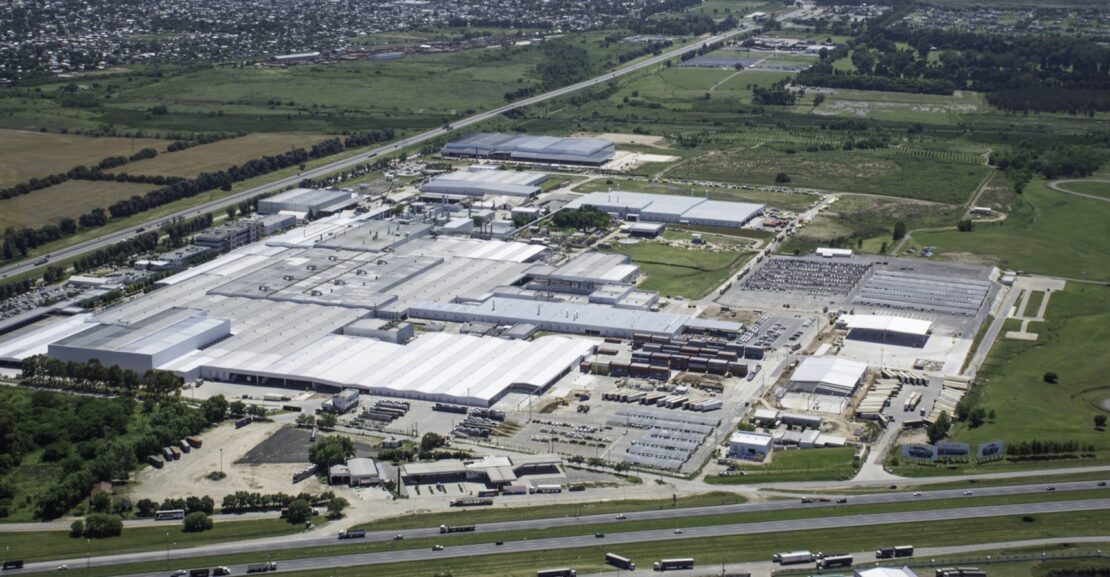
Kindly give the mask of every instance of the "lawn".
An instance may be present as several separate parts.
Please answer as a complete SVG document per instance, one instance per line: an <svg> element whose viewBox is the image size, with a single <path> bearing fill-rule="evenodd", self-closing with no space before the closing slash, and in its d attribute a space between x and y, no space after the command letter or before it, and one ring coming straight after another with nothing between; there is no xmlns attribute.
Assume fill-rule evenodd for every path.
<svg viewBox="0 0 1110 577"><path fill-rule="evenodd" d="M1042 181L1034 181L1025 188L1024 194L1014 199L1012 211L1006 220L995 224L977 223L973 232L936 232L914 233L914 239L919 246L936 246L939 258L961 258L968 253L994 259L999 266L1033 273L1099 281L1110 281L1110 227L1110 203L1069 195L1048 189Z"/></svg>
<svg viewBox="0 0 1110 577"><path fill-rule="evenodd" d="M190 178L204 172L214 172L264 156L281 154L296 148L310 149L312 145L330 138L326 135L277 133L263 133L244 136L193 147L186 150L163 154L157 157L125 165L117 170L131 174L175 176Z"/></svg>
<svg viewBox="0 0 1110 577"><path fill-rule="evenodd" d="M1036 317L1038 314L1046 293L1043 291L1029 291L1029 292L1026 298L1023 316L1032 317Z"/></svg>
<svg viewBox="0 0 1110 577"><path fill-rule="evenodd" d="M97 207L105 208L117 201L136 195L140 196L157 187L156 185L107 181L94 181L73 180L10 199L0 200L0 229L10 226L17 228L26 227L37 228L47 223L55 222L64 217L69 217L75 220L81 215Z"/></svg>
<svg viewBox="0 0 1110 577"><path fill-rule="evenodd" d="M761 465L738 462L743 475L736 473L729 476L706 476L706 482L712 484L738 484L825 480L844 480L853 477L856 471L853 461L854 449L849 447L840 448L784 451L773 452L771 463Z"/></svg>
<svg viewBox="0 0 1110 577"><path fill-rule="evenodd" d="M648 278L638 286L643 289L657 292L666 297L680 296L691 299L700 298L721 284L747 261L754 254L735 251L713 251L706 249L685 249L654 242L642 242L634 245L618 245L613 248L613 252L629 255Z"/></svg>
<svg viewBox="0 0 1110 577"><path fill-rule="evenodd" d="M148 147L163 152L169 142L163 140L81 136L75 135L0 129L0 188L6 188L36 177L40 178L52 174L63 173L78 165L93 165L108 156L128 155Z"/></svg>
<svg viewBox="0 0 1110 577"><path fill-rule="evenodd" d="M671 177L769 185L775 184L778 173L785 173L790 179L789 186L815 188L831 191L864 193L956 204L965 202L987 174L987 169L983 166L931 156L911 156L893 149L871 150L837 150L810 152L803 147L790 145L767 146L714 150L686 162L669 173Z"/></svg>
<svg viewBox="0 0 1110 577"><path fill-rule="evenodd" d="M1086 180L1066 180L1057 185L1066 190L1108 198L1110 198L1110 181Z"/></svg>

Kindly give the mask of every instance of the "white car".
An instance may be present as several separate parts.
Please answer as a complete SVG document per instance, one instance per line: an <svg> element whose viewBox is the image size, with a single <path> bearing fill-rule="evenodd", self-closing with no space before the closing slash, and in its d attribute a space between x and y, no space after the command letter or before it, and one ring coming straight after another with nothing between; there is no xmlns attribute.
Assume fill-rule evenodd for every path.
<svg viewBox="0 0 1110 577"><path fill-rule="evenodd" d="M187 576L187 571L183 569L179 569L172 573L170 577L180 577Z"/></svg>
<svg viewBox="0 0 1110 577"><path fill-rule="evenodd" d="M968 496L973 495L973 492L969 490L964 490L962 494L965 496Z"/></svg>
<svg viewBox="0 0 1110 577"><path fill-rule="evenodd" d="M67 570L69 569L68 564L62 564L57 567L57 570L61 571L63 570Z"/></svg>
<svg viewBox="0 0 1110 577"><path fill-rule="evenodd" d="M915 492L914 491L913 496L918 497L922 496L922 493L920 492Z"/></svg>
<svg viewBox="0 0 1110 577"><path fill-rule="evenodd" d="M616 519L618 520L622 520L626 519L626 516L622 513L616 515Z"/></svg>
<svg viewBox="0 0 1110 577"><path fill-rule="evenodd" d="M680 528L674 530L674 534L683 534L684 530Z"/></svg>

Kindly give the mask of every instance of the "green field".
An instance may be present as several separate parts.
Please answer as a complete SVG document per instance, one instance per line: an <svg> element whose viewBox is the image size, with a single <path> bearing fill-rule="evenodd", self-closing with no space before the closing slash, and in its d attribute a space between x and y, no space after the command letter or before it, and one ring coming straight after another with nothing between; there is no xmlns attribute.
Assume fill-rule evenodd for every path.
<svg viewBox="0 0 1110 577"><path fill-rule="evenodd" d="M20 228L25 227L38 228L47 223L55 223L63 217L69 217L76 221L83 214L94 208L105 208L117 201L140 195L159 187L155 185L109 181L96 181L72 180L9 199L0 200L0 230L9 227Z"/></svg>
<svg viewBox="0 0 1110 577"><path fill-rule="evenodd" d="M1089 181L1075 180L1073 181L1063 181L1058 185L1065 190L1104 197L1110 199L1110 181L1088 180Z"/></svg>
<svg viewBox="0 0 1110 577"><path fill-rule="evenodd" d="M615 245L611 252L629 255L647 279L638 286L642 289L657 292L665 298L678 296L692 299L700 298L721 284L747 261L754 254L735 251L713 251L705 249L683 249L656 242L641 242L634 245Z"/></svg>
<svg viewBox="0 0 1110 577"><path fill-rule="evenodd" d="M842 195L837 201L823 211L795 235L781 245L777 251L782 254L807 254L822 246L837 245L859 251L879 254L884 244L889 248L893 245L892 236L893 223L900 220L906 222L908 229L939 226L955 226L961 209L954 206L891 198L880 198L856 195Z"/></svg>
<svg viewBox="0 0 1110 577"><path fill-rule="evenodd" d="M966 91L950 96L843 89L836 89L829 92L825 101L813 112L818 115L845 118L865 118L879 120L941 124L957 124L965 115L973 114L986 107L978 93ZM850 60L842 59L836 62L834 67L852 70ZM847 62L847 67L839 66Z"/></svg>
<svg viewBox="0 0 1110 577"><path fill-rule="evenodd" d="M739 461L740 470L729 476L706 476L706 482L712 484L740 484L824 480L846 480L855 475L856 470L853 464L854 449L849 447L840 448L786 451L777 451L773 453L771 463L764 465L753 465Z"/></svg>
<svg viewBox="0 0 1110 577"><path fill-rule="evenodd" d="M1110 226L1110 203L1065 194L1048 189L1040 180L1029 183L1022 195L1014 199L1013 210L1005 221L993 224L978 223L970 233L952 231L914 233L914 241L921 246L936 246L939 258L962 258L968 254L993 257L1000 266L1033 273L1098 281L1110 281Z"/></svg>

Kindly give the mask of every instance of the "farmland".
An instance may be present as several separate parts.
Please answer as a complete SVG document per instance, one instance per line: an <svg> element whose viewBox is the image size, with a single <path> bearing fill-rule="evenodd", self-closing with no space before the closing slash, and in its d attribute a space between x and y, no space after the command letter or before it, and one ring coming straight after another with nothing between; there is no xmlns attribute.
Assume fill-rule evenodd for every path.
<svg viewBox="0 0 1110 577"><path fill-rule="evenodd" d="M136 195L141 195L156 187L148 184L128 183L109 181L94 181L72 180L10 199L0 200L0 229L11 227L19 228L26 227L36 228L48 223L55 222L64 217L69 217L74 219L94 208L108 206L116 201Z"/></svg>
<svg viewBox="0 0 1110 577"><path fill-rule="evenodd" d="M309 148L314 144L330 137L323 135L314 135L279 133L259 133L197 146L181 151L161 155L157 157L124 165L119 171L131 174L175 176L190 178L204 172L215 172L262 156L281 154L293 148Z"/></svg>
<svg viewBox="0 0 1110 577"><path fill-rule="evenodd" d="M96 137L0 129L0 189L31 179L64 172L75 166L95 164L105 157L119 155L129 155L143 148L151 147L162 153L169 142L163 140L102 137Z"/></svg>

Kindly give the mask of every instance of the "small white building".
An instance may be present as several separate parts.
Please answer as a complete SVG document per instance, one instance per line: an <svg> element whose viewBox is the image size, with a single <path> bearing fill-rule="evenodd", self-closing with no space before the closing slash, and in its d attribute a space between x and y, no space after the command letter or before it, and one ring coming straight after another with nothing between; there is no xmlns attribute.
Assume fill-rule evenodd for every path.
<svg viewBox="0 0 1110 577"><path fill-rule="evenodd" d="M844 397L851 396L861 382L867 369L866 363L835 357L823 356L825 357L807 357L798 365L790 379L788 387L790 391L796 392L831 395Z"/></svg>
<svg viewBox="0 0 1110 577"><path fill-rule="evenodd" d="M347 484L352 487L360 487L377 485L381 483L381 471L374 459L366 458L352 458L344 465L334 465L329 468L329 484Z"/></svg>
<svg viewBox="0 0 1110 577"><path fill-rule="evenodd" d="M892 567L880 567L869 569L854 571L853 577L918 577L909 567L904 566L900 568Z"/></svg>
<svg viewBox="0 0 1110 577"><path fill-rule="evenodd" d="M772 452L773 439L771 435L764 433L741 431L736 431L729 438L729 456L740 459L761 461Z"/></svg>

